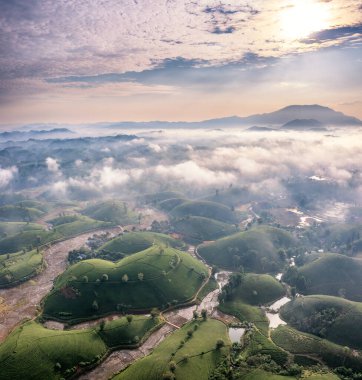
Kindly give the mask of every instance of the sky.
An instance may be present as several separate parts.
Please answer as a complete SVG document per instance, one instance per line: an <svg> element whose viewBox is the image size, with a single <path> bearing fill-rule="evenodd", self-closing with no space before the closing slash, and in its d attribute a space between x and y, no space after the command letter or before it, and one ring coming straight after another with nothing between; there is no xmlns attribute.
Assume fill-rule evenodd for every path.
<svg viewBox="0 0 362 380"><path fill-rule="evenodd" d="M233 115L246 116L252 114L272 111L291 104L321 104L362 119L362 4L360 0L256 0L250 1L192 0L0 0L0 124L5 125L28 123L83 123L103 121L200 120Z"/></svg>

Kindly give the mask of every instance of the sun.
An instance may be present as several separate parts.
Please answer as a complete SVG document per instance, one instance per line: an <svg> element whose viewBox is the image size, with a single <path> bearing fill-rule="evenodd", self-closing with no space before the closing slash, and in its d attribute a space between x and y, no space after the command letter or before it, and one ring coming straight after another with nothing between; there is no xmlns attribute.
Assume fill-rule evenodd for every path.
<svg viewBox="0 0 362 380"><path fill-rule="evenodd" d="M330 10L328 2L322 2L311 0L294 0L290 6L282 11L280 17L280 24L282 36L287 40L297 40L305 38L314 32L329 28Z"/></svg>

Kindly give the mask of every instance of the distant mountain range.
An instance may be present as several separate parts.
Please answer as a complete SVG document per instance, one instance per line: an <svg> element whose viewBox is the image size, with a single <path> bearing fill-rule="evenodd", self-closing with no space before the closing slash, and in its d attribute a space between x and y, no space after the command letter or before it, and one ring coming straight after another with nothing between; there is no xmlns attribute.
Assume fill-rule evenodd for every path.
<svg viewBox="0 0 362 380"><path fill-rule="evenodd" d="M75 133L70 130L66 128L57 128L49 130L41 130L19 131L18 130L12 131L6 131L0 133L0 139L3 140L16 140L16 141L32 139L56 137L56 136L61 137L65 135L71 134Z"/></svg>
<svg viewBox="0 0 362 380"><path fill-rule="evenodd" d="M111 130L113 133L120 129L153 129L157 130L181 128L194 129L199 128L213 130L218 130L233 127L248 128L247 131L264 132L276 130L309 130L322 131L329 127L351 127L362 126L362 121L354 117L345 115L330 108L317 105L291 105L271 113L257 114L245 117L233 116L192 122L182 121L171 122L167 121L159 121L137 122L132 121L112 122L105 122L89 124L75 125L68 125L73 130L64 127L49 129L49 124L28 125L16 130L0 133L0 140L11 140L18 141L30 139L58 138L63 138L74 133L72 130L77 131L81 134L86 130L86 134L96 130L101 131Z"/></svg>
<svg viewBox="0 0 362 380"><path fill-rule="evenodd" d="M362 126L362 121L354 117L348 116L340 112L337 112L330 108L317 105L292 105L271 113L253 115L242 119L243 123L259 124L282 125L294 120L313 120L328 126Z"/></svg>
<svg viewBox="0 0 362 380"><path fill-rule="evenodd" d="M175 122L160 121L140 122L131 122L103 123L103 126L110 128L203 128L221 128L247 126L264 126L279 127L283 126L288 128L287 123L292 122L296 128L301 119L306 127L313 121L314 126L309 125L314 128L328 126L362 126L362 121L354 117L345 115L330 108L317 105L291 105L274 112L261 114L257 114L246 117L233 116L196 122L187 122L183 121Z"/></svg>

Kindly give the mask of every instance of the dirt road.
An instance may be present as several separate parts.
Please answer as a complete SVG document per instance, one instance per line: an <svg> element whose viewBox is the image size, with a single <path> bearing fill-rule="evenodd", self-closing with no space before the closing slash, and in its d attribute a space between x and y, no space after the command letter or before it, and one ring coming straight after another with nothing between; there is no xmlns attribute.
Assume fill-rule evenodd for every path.
<svg viewBox="0 0 362 380"><path fill-rule="evenodd" d="M11 330L24 319L29 318L33 318L37 315L40 302L45 295L51 290L54 279L66 269L68 252L73 249L77 249L84 245L88 238L94 234L108 231L115 235L120 229L117 228L112 228L108 229L104 229L94 232L85 233L76 237L55 244L44 251L44 258L47 265L43 272L33 279L13 288L5 289L0 289L0 342L2 342Z"/></svg>

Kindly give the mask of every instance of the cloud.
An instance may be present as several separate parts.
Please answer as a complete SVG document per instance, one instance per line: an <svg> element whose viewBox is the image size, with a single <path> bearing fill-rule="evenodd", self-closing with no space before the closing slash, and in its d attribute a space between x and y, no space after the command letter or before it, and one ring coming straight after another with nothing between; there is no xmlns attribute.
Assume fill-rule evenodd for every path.
<svg viewBox="0 0 362 380"><path fill-rule="evenodd" d="M307 44L316 43L320 43L328 41L334 41L350 39L362 41L362 23L354 25L337 27L320 31L312 34L306 39L301 41Z"/></svg>
<svg viewBox="0 0 362 380"><path fill-rule="evenodd" d="M182 183L191 184L195 187L200 187L205 188L211 186L223 186L228 185L236 180L235 175L221 170L217 171L211 170L206 167L201 166L196 162L192 161L188 161L172 166L166 166L160 165L155 168L155 174L164 178L168 178L172 180L176 180Z"/></svg>
<svg viewBox="0 0 362 380"><path fill-rule="evenodd" d="M0 91L1 113L6 115L6 122L46 119L91 120L100 120L105 115L112 120L123 117L146 119L161 115L167 110L176 119L185 115L185 109L192 108L193 113L199 112L196 118L202 117L200 107L189 107L196 102L201 105L216 103L215 94L217 90L218 106L203 107L207 111L220 109L219 114L227 111L221 105L235 104L232 113L255 111L258 98L256 92L265 94L260 104L271 103L280 98L278 85L274 87L264 80L275 64L283 65L284 59L331 46L350 46L357 41L354 33L360 33L360 12L356 12L356 0L323 2L329 14L328 30L311 36L314 42L286 41L281 33L280 16L282 11L296 2L291 0L249 1L204 0L200 1L95 0L91 1L61 0L2 1L0 3ZM295 100L304 100L311 93L318 93L318 82L313 90L301 97L299 91L294 94ZM324 61L315 71L319 73L332 64ZM328 100L335 88L330 88L322 97ZM229 100L242 97L250 103ZM281 76L276 83L290 83ZM359 73L359 65L354 62L353 71ZM349 77L350 69L340 78ZM259 58L246 61L246 56ZM315 83L305 80L310 87ZM329 81L324 81L324 86L328 87ZM202 92L202 97L194 92Z"/></svg>
<svg viewBox="0 0 362 380"><path fill-rule="evenodd" d="M60 173L60 166L57 160L51 157L47 157L45 161L48 169L50 172L58 174Z"/></svg>
<svg viewBox="0 0 362 380"><path fill-rule="evenodd" d="M251 192L266 196L288 194L287 184L294 179L307 179L314 176L327 178L346 193L361 197L357 190L362 187L362 176L358 175L362 160L361 131L356 129L335 130L326 136L320 133L304 132L284 132L254 133L230 129L226 130L175 130L169 129L159 133L145 133L141 143L125 143L121 145L113 145L109 142L113 157L107 157L108 152L97 152L95 161L87 157L86 164L79 167L75 174L73 166L64 166L62 179L51 185L52 193L58 196L74 199L88 199L113 196L131 199L135 195L166 190L177 189L191 197L201 197L217 189L228 188L231 183L236 187L247 187Z"/></svg>
<svg viewBox="0 0 362 380"><path fill-rule="evenodd" d="M11 166L13 167L5 168L1 168L0 166L0 189L7 187L15 177L17 175L18 171L17 167L15 166Z"/></svg>

